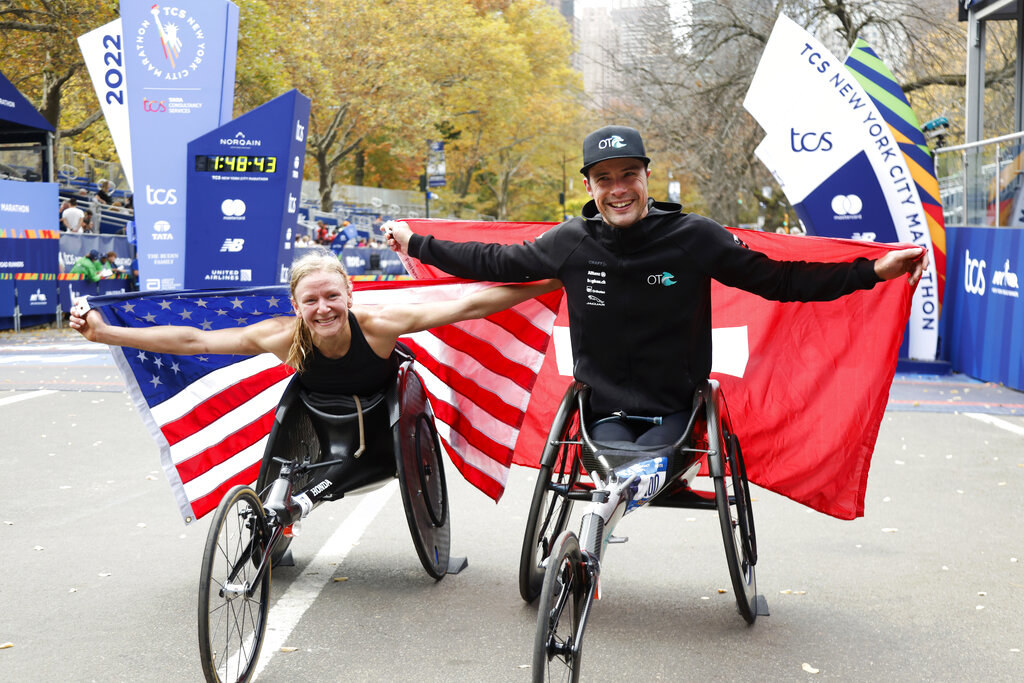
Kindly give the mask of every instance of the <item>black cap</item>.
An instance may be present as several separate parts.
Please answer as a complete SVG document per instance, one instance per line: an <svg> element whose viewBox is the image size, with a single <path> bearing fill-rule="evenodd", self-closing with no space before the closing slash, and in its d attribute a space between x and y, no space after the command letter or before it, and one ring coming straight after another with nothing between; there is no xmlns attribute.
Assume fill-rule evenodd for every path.
<svg viewBox="0 0 1024 683"><path fill-rule="evenodd" d="M95 260L99 259L100 255L99 251L94 249L94 250L89 251L87 255L91 260Z"/></svg>
<svg viewBox="0 0 1024 683"><path fill-rule="evenodd" d="M579 171L586 176L588 169L598 163L609 159L622 158L638 158L649 164L650 160L646 155L642 138L638 130L630 127L613 125L601 128L587 135L583 143L583 166Z"/></svg>

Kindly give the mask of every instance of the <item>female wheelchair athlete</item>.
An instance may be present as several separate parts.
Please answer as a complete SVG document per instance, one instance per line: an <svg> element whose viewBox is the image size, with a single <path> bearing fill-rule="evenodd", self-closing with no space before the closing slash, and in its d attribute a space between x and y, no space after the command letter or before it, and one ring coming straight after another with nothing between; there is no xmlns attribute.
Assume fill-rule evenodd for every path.
<svg viewBox="0 0 1024 683"><path fill-rule="evenodd" d="M579 679L583 637L598 585L601 561L608 543L622 542L611 535L617 523L626 514L646 504L682 508L717 509L732 583L740 615L751 625L759 614L767 615L766 602L756 592L755 567L757 559L756 538L749 489L738 438L733 431L726 404L716 380L708 380L695 394L693 411L682 436L674 443L661 446L641 446L625 442L596 443L588 433L585 416L589 387L575 381L568 388L556 413L542 457L530 508L520 561L519 592L528 603L540 596L532 669L535 682L560 677L575 681ZM706 459L715 492L692 490L690 486ZM586 502L578 535L567 528L574 502Z"/></svg>
<svg viewBox="0 0 1024 683"><path fill-rule="evenodd" d="M256 489L240 485L229 491L215 511L208 534L201 573L198 611L200 652L206 681L247 681L255 671L267 625L272 567L285 558L295 524L321 503L381 487L398 476L406 516L420 562L431 577L440 581L448 572L450 537L447 490L440 445L423 385L413 369L412 356L405 356L393 385L382 394L362 401L355 396L351 406L336 397L309 395L294 378L281 399L260 468Z"/></svg>

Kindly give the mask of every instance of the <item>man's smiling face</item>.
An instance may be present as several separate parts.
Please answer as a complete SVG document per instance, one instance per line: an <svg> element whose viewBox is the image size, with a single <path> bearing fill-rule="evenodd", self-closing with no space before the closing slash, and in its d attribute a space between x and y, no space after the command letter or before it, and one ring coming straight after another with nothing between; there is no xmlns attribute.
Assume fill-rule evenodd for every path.
<svg viewBox="0 0 1024 683"><path fill-rule="evenodd" d="M600 162L590 168L584 180L585 186L606 223L617 228L628 228L644 217L648 210L648 180L649 172L643 160L636 158L617 158Z"/></svg>

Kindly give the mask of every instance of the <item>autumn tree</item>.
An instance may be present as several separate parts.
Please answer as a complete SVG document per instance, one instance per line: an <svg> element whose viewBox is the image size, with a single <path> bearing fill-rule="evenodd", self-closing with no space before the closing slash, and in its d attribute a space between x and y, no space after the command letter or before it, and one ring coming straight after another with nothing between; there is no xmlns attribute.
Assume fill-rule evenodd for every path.
<svg viewBox="0 0 1024 683"><path fill-rule="evenodd" d="M739 204L737 194L750 197L748 189L773 182L752 152L764 134L741 104L778 14L786 14L826 44L838 56L843 57L858 37L868 40L902 83L914 106L929 100L928 93L941 88L958 88L962 97L965 29L956 19L956 7L944 0L723 0L714 2L693 2L690 13L670 23L654 22L644 28L661 52L655 68L635 68L622 73L623 92L611 106L613 114L634 121L647 132L654 150L667 152L671 163L685 167L697 184L704 205L700 208L725 223L737 223L746 204ZM997 49L991 53L990 83L998 83L1007 72L1004 58L1013 56L1005 41L993 41ZM926 121L936 109L922 106L921 118ZM605 61L614 67L622 61L609 53ZM779 107L800 107L800 102L780 102Z"/></svg>
<svg viewBox="0 0 1024 683"><path fill-rule="evenodd" d="M559 217L558 195L562 190L562 173L566 158L578 168L578 150L583 118L580 78L570 65L573 47L565 20L548 6L536 0L521 0L509 4L503 12L487 15L503 40L490 48L490 58L477 63L475 76L450 88L446 96L451 118L444 122L450 142L447 157L449 185L441 194L452 214L459 217L470 206L499 220L518 219L548 220Z"/></svg>
<svg viewBox="0 0 1024 683"><path fill-rule="evenodd" d="M78 136L100 118L101 114L90 84L77 41L79 36L112 20L117 16L118 0L92 0L88 3L77 0L0 0L0 50L4 56L3 68L6 76L37 108L46 120L56 128L58 139Z"/></svg>

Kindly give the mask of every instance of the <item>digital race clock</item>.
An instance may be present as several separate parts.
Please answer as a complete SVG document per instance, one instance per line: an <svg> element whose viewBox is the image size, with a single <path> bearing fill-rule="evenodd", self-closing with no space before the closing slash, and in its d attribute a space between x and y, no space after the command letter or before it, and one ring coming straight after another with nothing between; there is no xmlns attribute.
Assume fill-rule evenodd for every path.
<svg viewBox="0 0 1024 683"><path fill-rule="evenodd" d="M227 172L260 174L258 173L271 174L276 172L277 164L277 156L218 155L196 155L195 160L195 171L200 172Z"/></svg>

